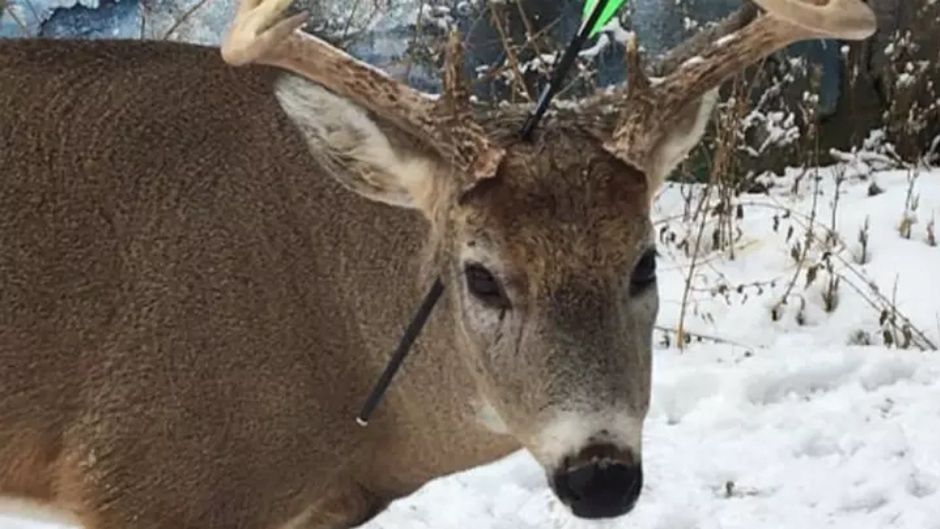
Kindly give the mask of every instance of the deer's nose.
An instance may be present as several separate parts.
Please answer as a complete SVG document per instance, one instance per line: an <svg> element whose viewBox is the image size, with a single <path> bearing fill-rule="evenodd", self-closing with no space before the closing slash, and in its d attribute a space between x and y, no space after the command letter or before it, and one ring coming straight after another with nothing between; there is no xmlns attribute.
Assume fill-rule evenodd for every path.
<svg viewBox="0 0 940 529"><path fill-rule="evenodd" d="M589 447L554 474L553 487L560 500L569 506L575 516L587 519L613 518L627 514L634 508L640 495L643 483L642 466L630 456L611 447Z"/></svg>

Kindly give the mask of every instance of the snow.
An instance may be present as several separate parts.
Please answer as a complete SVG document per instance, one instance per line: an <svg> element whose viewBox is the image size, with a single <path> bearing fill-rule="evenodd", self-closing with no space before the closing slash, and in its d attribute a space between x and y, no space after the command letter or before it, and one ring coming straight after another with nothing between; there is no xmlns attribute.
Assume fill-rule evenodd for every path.
<svg viewBox="0 0 940 529"><path fill-rule="evenodd" d="M883 309L896 303L896 322L904 317L932 343L940 344L940 304L936 277L940 268L940 248L931 245L928 224L940 214L940 170L892 162L891 149L872 138L865 146L872 152L842 153L840 166L820 169L792 169L783 177L761 177L769 192L738 197L742 216L735 215L735 256L711 248L716 218L710 216L700 252L691 251L699 227L683 213L694 210L705 187L670 184L656 201L655 215L660 236L661 329L675 330L680 321L686 278L692 276L684 323L693 340L680 351L673 333L657 333L652 404L644 434L645 489L635 512L619 520L599 524L576 520L552 497L541 470L530 456L521 451L499 462L434 481L410 497L396 502L364 529L503 529L599 527L614 529L735 529L826 528L839 529L940 529L940 361L936 353L893 347L884 341ZM795 244L803 245L812 218L814 241L799 264L792 254ZM824 294L833 277L840 278L834 310L827 312ZM53 529L49 526L0 519L3 529ZM905 215L917 217L906 239L898 226ZM858 234L869 226L863 264ZM785 305L779 304L794 277L795 283ZM806 285L810 267L819 265L813 281ZM870 195L873 182L882 192ZM692 238L689 250L680 242Z"/></svg>
<svg viewBox="0 0 940 529"><path fill-rule="evenodd" d="M603 32L598 38L596 44L590 47L584 49L578 54L580 58L589 59L594 59L611 44L611 39Z"/></svg>

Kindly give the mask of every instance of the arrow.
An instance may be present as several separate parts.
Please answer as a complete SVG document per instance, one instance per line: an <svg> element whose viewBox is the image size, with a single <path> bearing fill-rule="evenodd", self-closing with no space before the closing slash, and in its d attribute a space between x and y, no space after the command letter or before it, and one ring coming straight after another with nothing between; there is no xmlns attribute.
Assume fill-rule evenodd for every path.
<svg viewBox="0 0 940 529"><path fill-rule="evenodd" d="M543 116L564 78L573 64L575 58L585 41L602 28L616 13L621 6L625 4L627 0L587 0L585 4L584 13L586 17L582 22L582 27L569 44L560 60L556 65L552 78L542 91L536 107L522 127L520 135L524 139L528 139Z"/></svg>
<svg viewBox="0 0 940 529"><path fill-rule="evenodd" d="M627 3L627 0L613 0L608 2L606 6L593 26L588 38L592 38L614 17L621 7ZM584 5L582 18L583 22L589 19L599 0L586 0Z"/></svg>

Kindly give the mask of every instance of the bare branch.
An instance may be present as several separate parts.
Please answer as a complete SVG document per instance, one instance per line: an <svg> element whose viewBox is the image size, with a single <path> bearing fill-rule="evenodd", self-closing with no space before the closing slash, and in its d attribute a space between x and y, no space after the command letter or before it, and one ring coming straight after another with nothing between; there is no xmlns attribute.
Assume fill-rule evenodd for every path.
<svg viewBox="0 0 940 529"><path fill-rule="evenodd" d="M167 40L197 11L207 4L208 0L198 0L177 19L165 33L163 36L163 40Z"/></svg>
<svg viewBox="0 0 940 529"><path fill-rule="evenodd" d="M23 36L27 36L29 33L28 29L25 23L19 18L14 11L10 6L6 4L6 0L0 0L0 15L5 14L9 15L10 17L19 28Z"/></svg>

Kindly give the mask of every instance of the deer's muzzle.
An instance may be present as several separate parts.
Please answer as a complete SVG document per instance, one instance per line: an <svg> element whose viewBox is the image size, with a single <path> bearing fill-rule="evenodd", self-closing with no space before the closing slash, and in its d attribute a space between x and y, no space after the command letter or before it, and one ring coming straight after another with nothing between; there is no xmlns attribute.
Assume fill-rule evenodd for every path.
<svg viewBox="0 0 940 529"><path fill-rule="evenodd" d="M642 465L628 452L611 445L594 445L584 449L576 457L566 460L564 465L555 472L552 481L552 487L561 501L570 507L575 516L587 519L615 518L629 513L637 503L643 484Z"/></svg>

